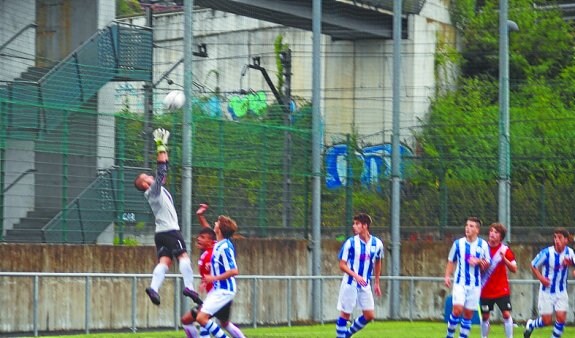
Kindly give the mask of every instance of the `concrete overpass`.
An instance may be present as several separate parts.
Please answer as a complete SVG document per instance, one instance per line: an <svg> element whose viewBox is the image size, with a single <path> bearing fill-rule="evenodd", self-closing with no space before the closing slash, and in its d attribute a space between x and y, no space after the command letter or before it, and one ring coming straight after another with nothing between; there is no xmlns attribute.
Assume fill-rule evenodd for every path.
<svg viewBox="0 0 575 338"><path fill-rule="evenodd" d="M393 39L393 0L322 0L322 32L336 40ZM312 30L312 0L195 0L194 4L198 6L217 10L306 30ZM419 14L426 0L403 0L402 27L403 38L407 38L407 14Z"/></svg>

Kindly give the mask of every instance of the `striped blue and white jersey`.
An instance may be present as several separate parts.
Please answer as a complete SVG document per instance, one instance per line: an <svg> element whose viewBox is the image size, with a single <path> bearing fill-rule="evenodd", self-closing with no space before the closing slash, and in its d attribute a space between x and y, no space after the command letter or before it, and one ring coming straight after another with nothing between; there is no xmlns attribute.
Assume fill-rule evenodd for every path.
<svg viewBox="0 0 575 338"><path fill-rule="evenodd" d="M384 258L384 247L382 242L378 237L373 236L365 243L358 234L354 236L349 238L343 244L338 256L340 261L342 260L346 262L349 268L360 275L368 282L368 287L371 282L370 279L374 269L375 263ZM345 283L359 287L357 283L352 276L344 273L343 280Z"/></svg>
<svg viewBox="0 0 575 338"><path fill-rule="evenodd" d="M557 253L553 245L540 251L536 257L531 262L532 266L538 269L541 268L541 272L543 276L549 279L551 283L549 287L545 287L542 283L540 286L540 291L546 292L552 294L562 292L567 290L567 280L569 272L569 266L564 265L563 263L565 259L575 262L575 254L573 249L567 246L561 253Z"/></svg>
<svg viewBox="0 0 575 338"><path fill-rule="evenodd" d="M155 233L176 230L180 230L177 213L171 195L167 189L163 187L163 184L168 171L168 162L158 162L157 167L157 172L154 181L150 187L145 191L144 195L148 202L152 210L155 217Z"/></svg>
<svg viewBox="0 0 575 338"><path fill-rule="evenodd" d="M490 263L491 260L489 252L489 247L487 242L481 238L477 238L474 242L468 242L466 238L464 237L454 241L448 256L448 261L453 262L456 266L454 274L454 283L459 285L481 287L481 272L479 264L473 266L469 263L469 259L473 257L486 260Z"/></svg>
<svg viewBox="0 0 575 338"><path fill-rule="evenodd" d="M229 239L223 239L215 244L212 255L211 264L211 274L214 276L218 276L232 269L236 269L237 267L235 259L235 249L232 243ZM234 292L237 292L237 289L235 277L231 277L227 279L214 281L213 286L214 289L222 289Z"/></svg>

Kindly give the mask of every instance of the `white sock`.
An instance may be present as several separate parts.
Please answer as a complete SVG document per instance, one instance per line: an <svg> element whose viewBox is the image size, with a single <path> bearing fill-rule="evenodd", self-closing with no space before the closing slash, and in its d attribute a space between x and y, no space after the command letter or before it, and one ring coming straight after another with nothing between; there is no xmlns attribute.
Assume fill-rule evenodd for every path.
<svg viewBox="0 0 575 338"><path fill-rule="evenodd" d="M236 325L231 322L228 322L227 326L223 329L225 329L230 333L232 337L237 338L245 338L244 334L243 333Z"/></svg>
<svg viewBox="0 0 575 338"><path fill-rule="evenodd" d="M189 257L186 257L179 260L179 269L183 277L185 287L186 287L192 290L195 290L193 286L193 271Z"/></svg>
<svg viewBox="0 0 575 338"><path fill-rule="evenodd" d="M200 338L196 327L192 324L186 324L188 325L183 325L184 330L186 334L186 338Z"/></svg>
<svg viewBox="0 0 575 338"><path fill-rule="evenodd" d="M158 264L157 264L153 271L153 275L151 284L151 288L157 292L158 292L164 280L165 276L169 269L167 265L160 263Z"/></svg>
<svg viewBox="0 0 575 338"><path fill-rule="evenodd" d="M507 319L504 319L503 321L504 325L505 335L507 338L512 338L513 336L513 331L514 327L513 324L513 320L511 316Z"/></svg>
<svg viewBox="0 0 575 338"><path fill-rule="evenodd" d="M490 322L488 318L487 320L483 320L481 324L481 337L488 337L490 329Z"/></svg>

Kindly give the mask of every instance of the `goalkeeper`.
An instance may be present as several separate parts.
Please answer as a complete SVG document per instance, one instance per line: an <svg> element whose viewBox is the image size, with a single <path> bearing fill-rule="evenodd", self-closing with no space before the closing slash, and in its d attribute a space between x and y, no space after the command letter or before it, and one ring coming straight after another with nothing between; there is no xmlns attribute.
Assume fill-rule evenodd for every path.
<svg viewBox="0 0 575 338"><path fill-rule="evenodd" d="M153 304L160 305L160 299L159 290L170 267L174 258L178 259L179 270L183 276L185 288L184 295L190 297L195 301L200 299L193 287L193 272L190 258L187 252L186 246L179 227L177 214L173 202L172 196L163 185L168 171L168 162L167 145L170 134L166 129L155 129L153 133L157 151L157 169L155 177L144 173L139 174L134 181L136 189L143 191L155 217L155 235L154 239L157 252L158 262L153 271L151 285L145 290Z"/></svg>

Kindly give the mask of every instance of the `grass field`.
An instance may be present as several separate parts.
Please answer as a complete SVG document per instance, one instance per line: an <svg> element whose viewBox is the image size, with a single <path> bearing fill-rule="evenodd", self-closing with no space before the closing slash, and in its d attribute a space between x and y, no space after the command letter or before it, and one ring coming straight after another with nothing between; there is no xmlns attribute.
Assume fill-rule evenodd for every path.
<svg viewBox="0 0 575 338"><path fill-rule="evenodd" d="M359 338L421 338L444 337L446 330L446 324L439 322L411 322L380 321L369 324L364 330L353 336ZM282 327L263 327L255 329L244 327L242 329L248 338L270 337L331 338L335 337L335 325L331 323L323 325ZM161 332L117 333L103 333L84 335L52 336L55 337L82 338L88 337L109 338L161 338L181 338L186 336L182 331L163 331ZM492 327L490 337L495 338L504 337L503 328L501 324L495 323ZM549 337L551 334L551 328L547 328L537 330L533 333L532 338ZM571 327L566 327L563 338L575 337L575 328ZM478 325L474 325L469 338L480 338L480 329ZM522 336L523 331L523 327L515 327L514 336L518 337Z"/></svg>

